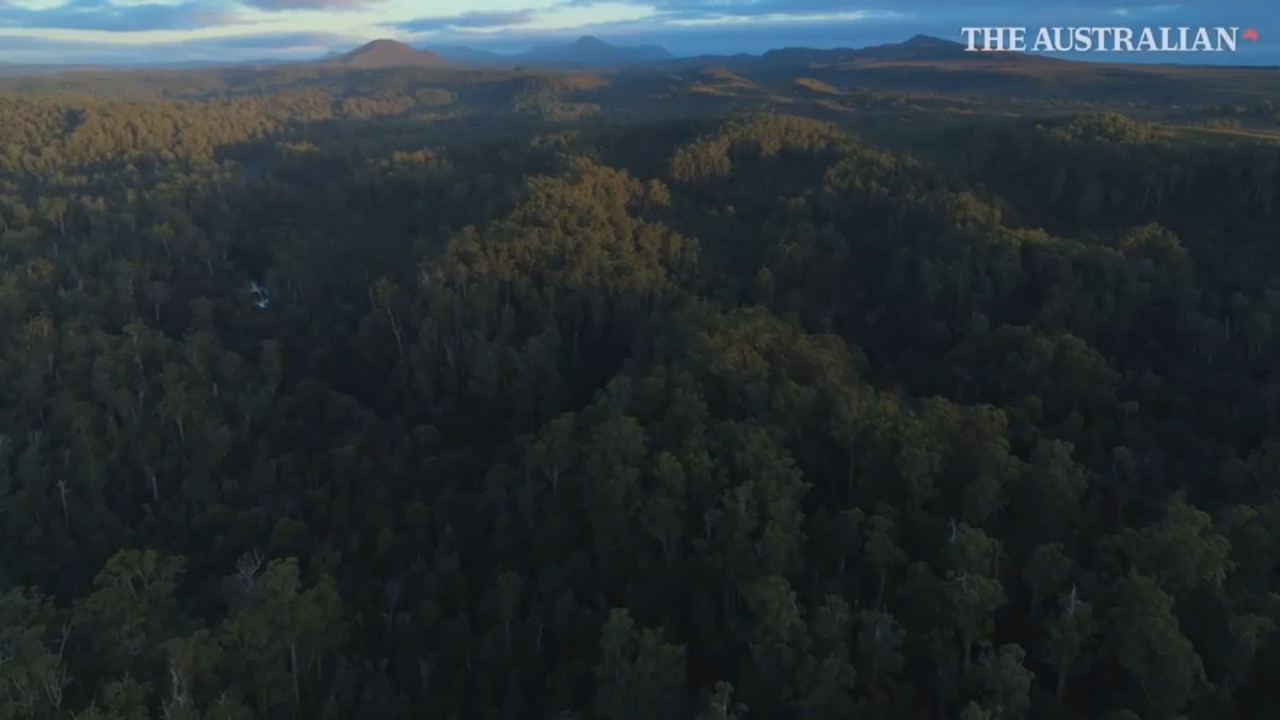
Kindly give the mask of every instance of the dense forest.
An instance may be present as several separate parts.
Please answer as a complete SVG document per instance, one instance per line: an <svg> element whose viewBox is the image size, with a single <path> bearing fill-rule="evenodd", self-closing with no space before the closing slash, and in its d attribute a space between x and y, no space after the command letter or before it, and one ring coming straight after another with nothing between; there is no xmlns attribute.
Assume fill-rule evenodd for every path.
<svg viewBox="0 0 1280 720"><path fill-rule="evenodd" d="M1264 718L1280 715L1280 252L1280 145L1194 142L1114 113L944 123L929 144L876 139L848 125L783 112L576 122L591 111L546 83L522 86L503 126L467 134L446 111L459 95L495 91L426 85L340 96L320 87L201 99L87 98L72 93L0 95L0 718L7 720L230 720L383 718L624 720Z"/></svg>

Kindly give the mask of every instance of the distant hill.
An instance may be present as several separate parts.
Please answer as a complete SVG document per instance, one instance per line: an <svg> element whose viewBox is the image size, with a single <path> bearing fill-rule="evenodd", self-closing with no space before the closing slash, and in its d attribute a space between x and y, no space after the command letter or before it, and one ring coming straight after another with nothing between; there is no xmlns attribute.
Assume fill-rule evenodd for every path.
<svg viewBox="0 0 1280 720"><path fill-rule="evenodd" d="M264 87L330 87L347 75L354 89L376 81L368 70L385 70L388 83L410 78L431 83L432 88L456 95L457 107L481 114L505 111L515 106L557 117L585 113L589 107L604 112L661 114L660 104L709 110L717 103L735 104L817 103L841 113L860 106L862 92L913 93L1011 101L1107 103L1127 107L1137 105L1255 105L1280 97L1280 68L1129 64L1058 59L1030 53L966 53L960 43L919 35L904 42L857 49L786 48L759 55L707 56L675 58L660 48L625 48L591 38L514 55L443 47L432 53L386 39L331 58L296 64L240 64L185 70L171 63L165 70L0 65L0 91L157 95L200 98L215 94L261 93ZM552 82L554 75L577 78L572 82Z"/></svg>
<svg viewBox="0 0 1280 720"><path fill-rule="evenodd" d="M529 65L555 67L592 67L636 64L675 59L674 55L658 45L624 46L614 45L591 36L584 36L570 43L539 46L518 54L504 54L460 46L434 48L440 55L453 61L492 66Z"/></svg>
<svg viewBox="0 0 1280 720"><path fill-rule="evenodd" d="M957 62L1033 64L1038 66L1059 64L1072 61L1031 53L1010 52L996 53L967 52L964 44L926 35L917 35L903 42L887 44L846 51L855 59L872 61L910 63L953 63Z"/></svg>
<svg viewBox="0 0 1280 720"><path fill-rule="evenodd" d="M981 56L975 53L966 53L964 44L926 35L917 35L903 42L886 44L858 49L852 53L861 59L881 60L939 62L953 61Z"/></svg>
<svg viewBox="0 0 1280 720"><path fill-rule="evenodd" d="M536 47L517 56L524 60L562 62L577 62L590 65L601 64L624 64L671 59L676 57L663 48L655 45L625 46L613 45L591 36L584 36L573 42L565 45L552 45Z"/></svg>
<svg viewBox="0 0 1280 720"><path fill-rule="evenodd" d="M349 52L332 57L322 61L328 65L334 65L360 69L377 69L403 67L438 67L446 64L446 60L434 52L415 49L408 45L394 40L380 39L366 44Z"/></svg>
<svg viewBox="0 0 1280 720"><path fill-rule="evenodd" d="M916 35L907 41L860 48L839 48L827 50L800 47L771 50L760 56L737 56L733 59L738 62L793 67L808 65L871 64L913 64L950 65L956 63L989 64L993 63L1038 65L1063 63L1069 61L1028 53L986 53L966 52L964 44L926 35Z"/></svg>
<svg viewBox="0 0 1280 720"><path fill-rule="evenodd" d="M433 46L431 50L450 62L477 63L483 64L508 63L515 61L515 56L457 45L449 45L445 46Z"/></svg>
<svg viewBox="0 0 1280 720"><path fill-rule="evenodd" d="M128 63L74 64L33 64L0 62L0 77L27 77L84 73L118 73L144 71L182 71L221 68L246 68L296 64L296 61L273 58L232 61L224 60L199 60Z"/></svg>
<svg viewBox="0 0 1280 720"><path fill-rule="evenodd" d="M19 63L8 63L0 62L0 77L16 77L37 76L76 72L87 72L101 69L94 66L88 65L31 64Z"/></svg>

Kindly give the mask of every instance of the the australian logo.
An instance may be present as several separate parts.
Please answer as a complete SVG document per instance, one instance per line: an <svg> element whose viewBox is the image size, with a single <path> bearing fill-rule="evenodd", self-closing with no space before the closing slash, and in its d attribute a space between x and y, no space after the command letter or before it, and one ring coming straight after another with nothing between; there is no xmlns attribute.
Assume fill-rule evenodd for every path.
<svg viewBox="0 0 1280 720"><path fill-rule="evenodd" d="M1185 52L1237 52L1240 40L1257 43L1259 33L1254 28L1224 27L1015 27L962 27L960 31L967 52L1034 52L1057 53L1080 52L1155 52L1162 53Z"/></svg>

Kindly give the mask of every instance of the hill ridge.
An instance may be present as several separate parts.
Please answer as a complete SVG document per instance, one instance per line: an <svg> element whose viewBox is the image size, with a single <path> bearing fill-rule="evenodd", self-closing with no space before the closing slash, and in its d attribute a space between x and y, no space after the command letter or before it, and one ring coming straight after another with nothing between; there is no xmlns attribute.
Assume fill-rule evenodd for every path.
<svg viewBox="0 0 1280 720"><path fill-rule="evenodd" d="M446 64L446 60L436 53L428 50L420 50L400 41L384 38L371 41L350 51L322 61L326 64L367 69L419 66L440 66Z"/></svg>

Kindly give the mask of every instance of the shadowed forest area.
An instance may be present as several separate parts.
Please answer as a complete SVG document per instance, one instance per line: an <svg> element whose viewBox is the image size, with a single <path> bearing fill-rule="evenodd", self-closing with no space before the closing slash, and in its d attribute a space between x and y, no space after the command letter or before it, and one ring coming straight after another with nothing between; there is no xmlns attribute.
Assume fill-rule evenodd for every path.
<svg viewBox="0 0 1280 720"><path fill-rule="evenodd" d="M380 718L619 720L943 720L1261 718L1280 715L1280 494L1280 146L1245 134L1196 137L1097 107L1016 114L981 104L859 91L838 102L649 106L640 92L626 108L573 94L608 84L564 76L439 83L422 74L387 75L361 92L311 85L249 95L90 97L49 86L0 96L0 712L4 720L242 720ZM795 92L830 93L815 79Z"/></svg>

